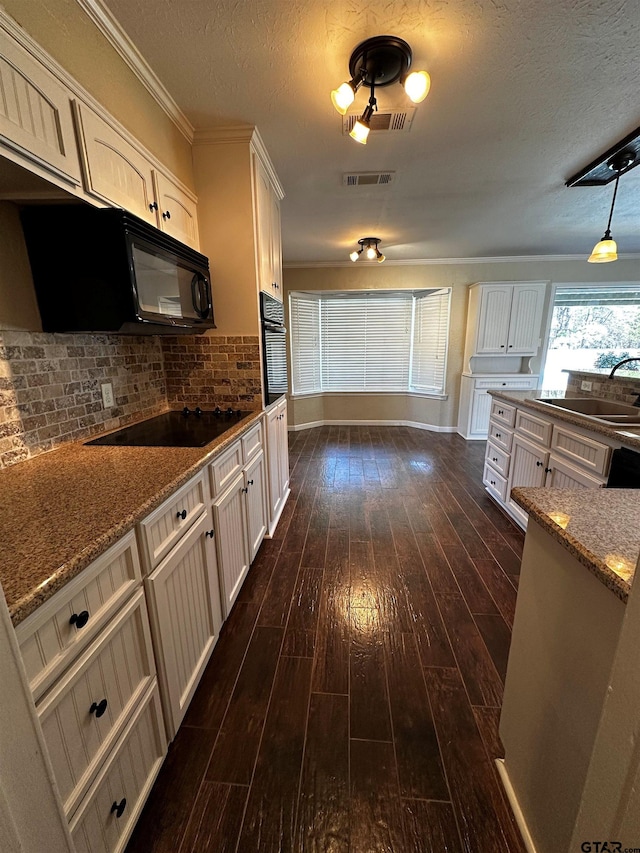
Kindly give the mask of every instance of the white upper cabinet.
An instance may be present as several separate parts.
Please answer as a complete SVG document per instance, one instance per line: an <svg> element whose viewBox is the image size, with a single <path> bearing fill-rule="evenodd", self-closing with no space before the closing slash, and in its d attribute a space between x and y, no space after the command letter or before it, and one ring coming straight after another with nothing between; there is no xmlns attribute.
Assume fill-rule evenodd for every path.
<svg viewBox="0 0 640 853"><path fill-rule="evenodd" d="M256 260L259 289L282 301L282 266L280 210L280 196L255 150L253 154L254 188L254 217L256 241Z"/></svg>
<svg viewBox="0 0 640 853"><path fill-rule="evenodd" d="M73 187L79 186L81 177L73 126L70 94L66 87L2 27L3 19L0 19L0 141L9 157L19 163L51 178L59 185L69 184Z"/></svg>
<svg viewBox="0 0 640 853"><path fill-rule="evenodd" d="M545 291L545 285L542 281L529 283L502 283L480 284L472 286L470 300L470 323L472 319L472 310L477 318L475 329L475 341L471 342L469 356L482 355L531 356L536 354L540 345L540 331Z"/></svg>
<svg viewBox="0 0 640 853"><path fill-rule="evenodd" d="M145 154L125 137L124 132L83 103L76 102L75 109L81 147L81 157L86 191L102 201L125 209L177 239L197 249L199 245L195 199L162 172L155 168Z"/></svg>

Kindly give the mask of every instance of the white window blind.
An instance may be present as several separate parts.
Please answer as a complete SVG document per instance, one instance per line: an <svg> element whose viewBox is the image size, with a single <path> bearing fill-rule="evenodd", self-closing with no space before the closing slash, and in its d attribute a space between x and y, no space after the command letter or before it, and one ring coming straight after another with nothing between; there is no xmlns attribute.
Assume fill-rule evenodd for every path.
<svg viewBox="0 0 640 853"><path fill-rule="evenodd" d="M413 351L411 378L411 389L426 393L443 394L445 387L450 297L450 290L443 290L433 293L416 295L415 301Z"/></svg>
<svg viewBox="0 0 640 853"><path fill-rule="evenodd" d="M294 394L349 391L414 391L443 395L445 386L450 290L421 292L407 291L379 291L371 293L337 293L316 295L305 293L290 293L290 303L292 362L292 390Z"/></svg>
<svg viewBox="0 0 640 853"><path fill-rule="evenodd" d="M291 296L290 303L291 331L292 365L292 394L299 394L321 391L320 374L320 298L310 295L298 293Z"/></svg>

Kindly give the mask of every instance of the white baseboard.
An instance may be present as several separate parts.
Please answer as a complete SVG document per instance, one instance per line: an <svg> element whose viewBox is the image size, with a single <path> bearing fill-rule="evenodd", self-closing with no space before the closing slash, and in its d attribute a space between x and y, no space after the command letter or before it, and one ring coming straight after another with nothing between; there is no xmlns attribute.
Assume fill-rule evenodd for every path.
<svg viewBox="0 0 640 853"><path fill-rule="evenodd" d="M293 425L289 424L288 431L299 431L324 426L399 426L410 427L423 430L442 433L453 433L457 432L457 427L451 426L446 427L405 420L399 421L377 420L332 420L329 419Z"/></svg>
<svg viewBox="0 0 640 853"><path fill-rule="evenodd" d="M528 853L537 853L536 849L515 793L509 778L504 759L496 759L495 762L506 794L510 804L524 844Z"/></svg>

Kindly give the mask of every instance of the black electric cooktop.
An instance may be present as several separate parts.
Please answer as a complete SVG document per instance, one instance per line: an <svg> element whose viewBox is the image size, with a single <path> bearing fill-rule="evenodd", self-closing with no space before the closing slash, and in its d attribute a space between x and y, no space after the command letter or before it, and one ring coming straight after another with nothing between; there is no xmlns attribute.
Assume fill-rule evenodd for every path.
<svg viewBox="0 0 640 853"><path fill-rule="evenodd" d="M84 443L88 445L144 446L190 447L202 447L221 435L251 412L231 409L223 410L217 407L214 411L191 410L186 408L181 411L171 411Z"/></svg>

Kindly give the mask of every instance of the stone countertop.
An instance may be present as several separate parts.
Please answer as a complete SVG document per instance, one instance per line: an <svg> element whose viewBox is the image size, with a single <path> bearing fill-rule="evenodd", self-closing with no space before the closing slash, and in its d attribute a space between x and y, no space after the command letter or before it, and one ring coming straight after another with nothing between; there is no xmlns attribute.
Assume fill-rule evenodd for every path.
<svg viewBox="0 0 640 853"><path fill-rule="evenodd" d="M263 412L252 412L217 439L200 448L89 446L74 442L0 471L0 580L14 626L22 621L200 470L258 420Z"/></svg>
<svg viewBox="0 0 640 853"><path fill-rule="evenodd" d="M626 428L608 425L592 418L570 410L555 407L540 401L541 398L552 399L560 399L577 396L572 394L567 394L563 391L534 390L530 391L504 391L500 389L491 389L487 392L494 397L517 406L525 406L544 415L600 434L617 441L630 448L640 449L640 427L630 427ZM585 397L591 396L585 393Z"/></svg>
<svg viewBox="0 0 640 853"><path fill-rule="evenodd" d="M622 601L626 603L640 552L640 490L628 489L599 489L514 488L511 493L514 500L554 538L575 557Z"/></svg>

